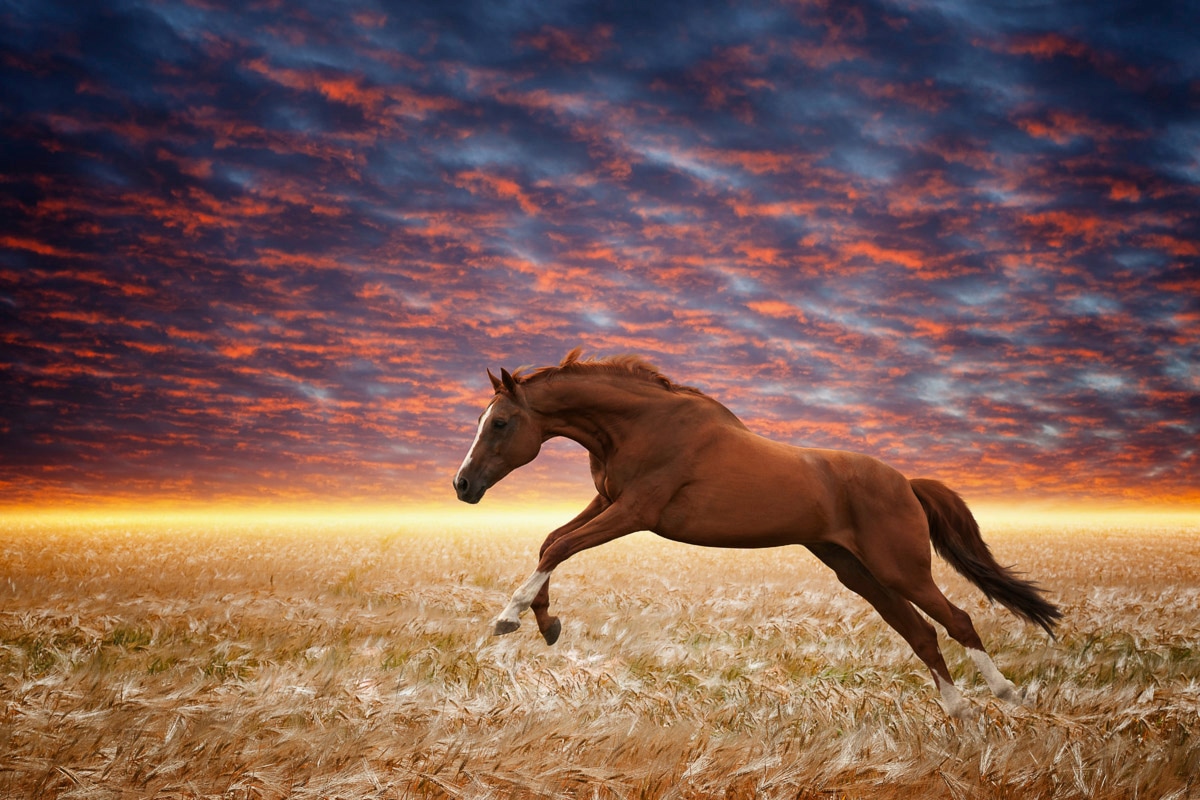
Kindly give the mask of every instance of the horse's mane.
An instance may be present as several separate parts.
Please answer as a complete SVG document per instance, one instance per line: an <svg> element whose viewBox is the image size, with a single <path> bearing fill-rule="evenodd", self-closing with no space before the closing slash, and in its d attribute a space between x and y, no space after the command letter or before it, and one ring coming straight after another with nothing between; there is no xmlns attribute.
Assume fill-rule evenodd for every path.
<svg viewBox="0 0 1200 800"><path fill-rule="evenodd" d="M655 384L669 391L704 395L701 391L693 387L677 384L640 356L629 354L601 358L581 359L582 347L576 347L565 356L559 365L531 369L523 367L511 373L518 385L550 380L559 375L604 374L620 375Z"/></svg>

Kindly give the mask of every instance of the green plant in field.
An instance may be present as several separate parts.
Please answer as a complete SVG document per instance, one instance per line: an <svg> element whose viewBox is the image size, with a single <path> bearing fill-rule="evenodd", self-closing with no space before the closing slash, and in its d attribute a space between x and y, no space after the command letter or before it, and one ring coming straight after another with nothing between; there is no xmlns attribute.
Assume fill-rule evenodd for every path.
<svg viewBox="0 0 1200 800"><path fill-rule="evenodd" d="M25 660L24 667L24 674L32 676L41 676L51 671L61 661L61 651L49 641L40 637L34 637L25 642L23 648Z"/></svg>
<svg viewBox="0 0 1200 800"><path fill-rule="evenodd" d="M153 640L153 632L147 629L132 627L116 627L111 632L101 643L128 650L143 650L149 647Z"/></svg>
<svg viewBox="0 0 1200 800"><path fill-rule="evenodd" d="M160 656L156 656L150 662L147 668L147 673L151 675L158 675L172 669L179 663L179 659L171 656L164 657Z"/></svg>

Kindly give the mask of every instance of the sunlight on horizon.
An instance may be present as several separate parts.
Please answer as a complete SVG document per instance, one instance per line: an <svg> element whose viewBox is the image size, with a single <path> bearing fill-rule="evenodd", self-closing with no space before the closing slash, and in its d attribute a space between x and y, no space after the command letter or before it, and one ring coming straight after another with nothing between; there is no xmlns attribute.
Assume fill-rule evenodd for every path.
<svg viewBox="0 0 1200 800"><path fill-rule="evenodd" d="M478 528L482 531L514 527L552 530L573 518L585 504L553 504L473 506L448 504L405 505L293 504L270 505L206 504L119 504L74 508L29 506L0 508L0 531L32 527L45 527L130 525L156 528L208 526L261 527L295 526L299 528L362 527L448 528L458 530ZM980 502L971 507L983 531L1016 530L1025 527L1090 528L1183 526L1200 528L1200 507L1183 505L1174 506L1114 505L1051 503L1017 505Z"/></svg>

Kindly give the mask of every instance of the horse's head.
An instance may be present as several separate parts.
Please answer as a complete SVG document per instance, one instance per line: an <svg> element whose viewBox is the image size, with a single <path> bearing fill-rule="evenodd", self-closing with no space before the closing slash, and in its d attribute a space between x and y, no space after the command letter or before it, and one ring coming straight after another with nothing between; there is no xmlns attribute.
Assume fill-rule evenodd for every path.
<svg viewBox="0 0 1200 800"><path fill-rule="evenodd" d="M530 462L538 455L542 441L542 431L525 400L524 388L503 368L500 379L488 372L496 394L480 417L476 435L469 451L454 478L454 487L460 500L473 504L479 502L486 490L517 468Z"/></svg>

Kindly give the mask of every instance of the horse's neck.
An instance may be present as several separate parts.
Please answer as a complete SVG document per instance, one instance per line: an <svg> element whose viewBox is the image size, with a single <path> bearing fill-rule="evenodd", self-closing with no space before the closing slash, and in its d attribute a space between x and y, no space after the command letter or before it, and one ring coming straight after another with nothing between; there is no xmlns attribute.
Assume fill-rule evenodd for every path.
<svg viewBox="0 0 1200 800"><path fill-rule="evenodd" d="M586 379L573 376L562 376L528 387L527 392L530 406L544 419L544 438L560 436L574 440L604 461L618 443L637 426L639 418L656 404L669 401L670 396L653 385L616 380L603 376L590 376Z"/></svg>

